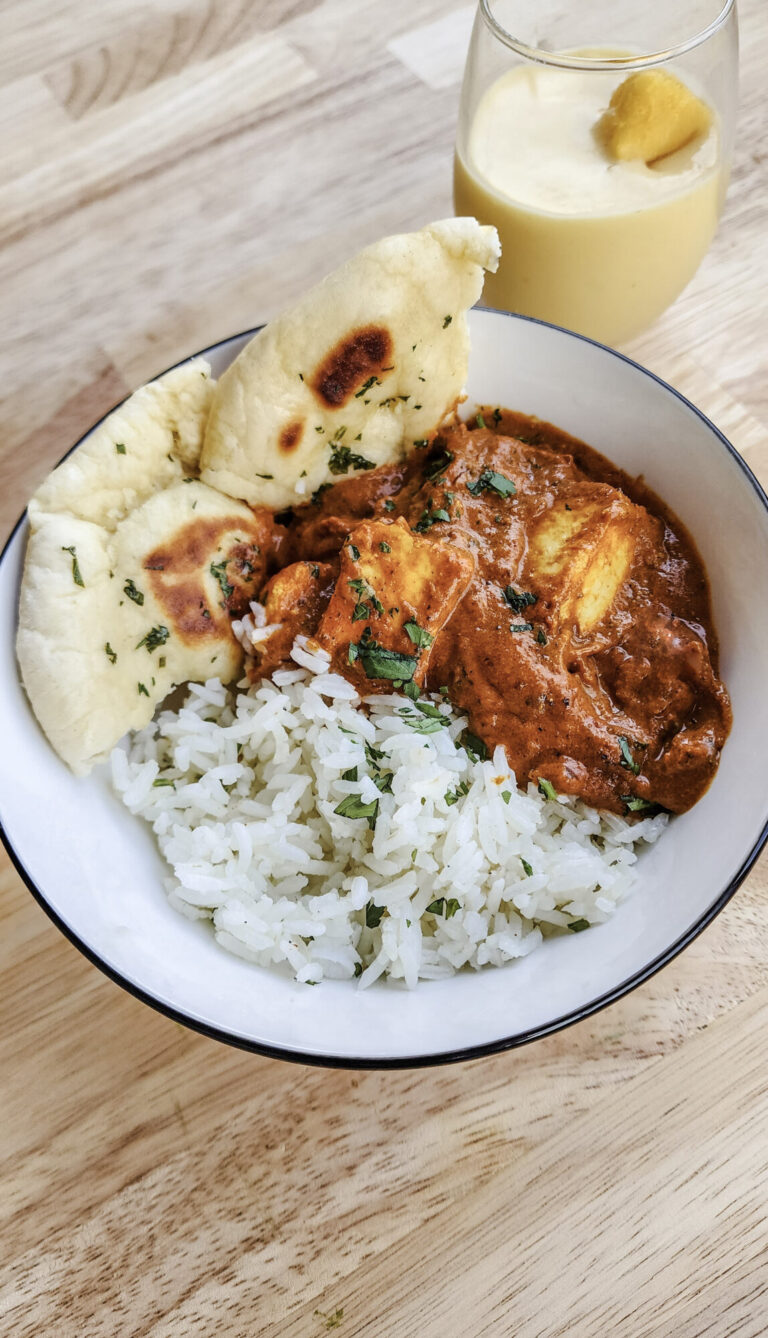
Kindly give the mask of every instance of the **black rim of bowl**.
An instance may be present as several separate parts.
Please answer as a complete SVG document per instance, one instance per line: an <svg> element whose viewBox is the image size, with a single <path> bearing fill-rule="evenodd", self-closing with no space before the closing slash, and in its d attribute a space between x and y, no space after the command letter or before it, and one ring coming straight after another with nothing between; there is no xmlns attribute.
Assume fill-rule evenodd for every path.
<svg viewBox="0 0 768 1338"><path fill-rule="evenodd" d="M565 1029L605 1009L649 980L691 944L723 909L750 872L768 839L768 815L761 831L737 871L709 908L675 941L640 970L591 1001L547 1023L491 1042L430 1054L378 1059L317 1054L276 1046L233 1034L193 1017L145 990L106 962L55 911L28 872L5 827L0 822L0 839L21 879L50 920L93 966L137 999L171 1019L207 1037L254 1054L309 1066L358 1070L385 1070L430 1067L478 1059L512 1050ZM537 318L480 307L474 309L549 328L594 346L637 370L678 399L702 421L736 462L767 513L768 497L748 465L721 431L691 401L657 375L628 356L593 339ZM260 325L224 339L169 366L168 372L198 356L204 357L256 333L264 326ZM60 459L61 464L129 395L98 419ZM0 554L0 567L26 517L26 509L16 522Z"/></svg>

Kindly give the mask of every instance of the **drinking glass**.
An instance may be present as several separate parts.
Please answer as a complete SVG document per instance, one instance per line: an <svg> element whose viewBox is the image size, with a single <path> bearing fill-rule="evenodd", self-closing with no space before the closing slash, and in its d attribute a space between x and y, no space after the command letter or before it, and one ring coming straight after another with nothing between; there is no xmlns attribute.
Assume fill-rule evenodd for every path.
<svg viewBox="0 0 768 1338"><path fill-rule="evenodd" d="M539 317L613 345L643 331L671 304L694 275L716 232L729 177L737 99L738 32L735 0L676 0L666 4L624 0L480 0L464 74L454 168L454 210L498 227L503 250L498 274L487 276L483 301L490 306ZM688 142L652 161L614 161L608 152L598 124L616 89L630 76L640 76L655 98L660 80L650 70L676 75L708 108L709 124Z"/></svg>

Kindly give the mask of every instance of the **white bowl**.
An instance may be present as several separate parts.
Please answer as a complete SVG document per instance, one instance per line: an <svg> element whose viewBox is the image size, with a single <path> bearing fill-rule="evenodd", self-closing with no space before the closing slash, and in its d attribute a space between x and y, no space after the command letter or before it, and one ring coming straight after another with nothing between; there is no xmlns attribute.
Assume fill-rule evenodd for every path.
<svg viewBox="0 0 768 1338"><path fill-rule="evenodd" d="M517 964L422 984L413 992L380 985L358 993L350 983L328 982L313 990L233 957L216 945L208 925L189 922L168 906L163 889L164 866L148 827L121 807L102 773L76 780L56 757L39 730L20 686L13 648L26 523L23 516L0 558L0 730L6 763L0 782L0 819L4 841L23 879L55 923L96 966L147 1003L206 1034L262 1053L315 1063L386 1067L460 1060L512 1047L570 1025L632 990L682 950L716 915L744 879L768 836L768 799L764 779L768 740L768 695L763 684L768 648L768 500L746 465L717 429L677 392L626 358L585 338L524 318L476 309L471 315L472 350L468 385L472 402L498 404L548 419L593 446L631 474L641 473L689 527L702 553L711 581L715 620L721 642L721 671L733 700L734 724L712 787L692 811L673 820L660 843L640 855L638 887L609 923L579 935L552 940ZM219 375L250 337L244 334L206 351Z"/></svg>

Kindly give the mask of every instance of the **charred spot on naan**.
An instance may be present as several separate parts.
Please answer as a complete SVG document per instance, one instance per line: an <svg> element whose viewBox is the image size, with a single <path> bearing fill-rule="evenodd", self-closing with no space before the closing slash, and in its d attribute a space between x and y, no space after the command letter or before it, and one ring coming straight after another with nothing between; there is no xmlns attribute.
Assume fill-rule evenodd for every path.
<svg viewBox="0 0 768 1338"><path fill-rule="evenodd" d="M265 580L273 550L275 527L272 515L262 508L249 520L234 516L199 518L184 524L165 542L150 553L143 563L154 595L180 637L191 642L216 639L229 631L231 616L243 613Z"/></svg>
<svg viewBox="0 0 768 1338"><path fill-rule="evenodd" d="M177 635L184 641L196 644L203 640L218 641L228 631L229 617L217 610L215 602L208 599L202 575L164 584L161 578L152 580L154 594Z"/></svg>
<svg viewBox="0 0 768 1338"><path fill-rule="evenodd" d="M281 432L278 441L279 449L285 453L290 453L298 444L303 434L304 426L304 420L295 420L284 427Z"/></svg>
<svg viewBox="0 0 768 1338"><path fill-rule="evenodd" d="M338 341L321 363L309 380L311 388L324 407L333 409L341 407L369 381L385 369L389 371L393 345L390 333L384 326L370 325L355 330Z"/></svg>

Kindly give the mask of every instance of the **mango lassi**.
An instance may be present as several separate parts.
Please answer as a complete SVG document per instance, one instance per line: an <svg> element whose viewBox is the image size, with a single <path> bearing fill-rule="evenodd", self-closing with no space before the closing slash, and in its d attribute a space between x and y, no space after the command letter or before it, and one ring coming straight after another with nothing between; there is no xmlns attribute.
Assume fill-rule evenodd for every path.
<svg viewBox="0 0 768 1338"><path fill-rule="evenodd" d="M705 113L687 144L653 161L613 156L606 143L605 114L625 79L620 72L602 72L521 65L499 78L484 94L455 160L454 193L456 211L496 225L502 241L502 261L497 275L487 275L483 301L490 305L540 317L612 344L625 341L648 326L675 298L693 276L715 233L726 183L716 122L704 105L694 99Z"/></svg>

